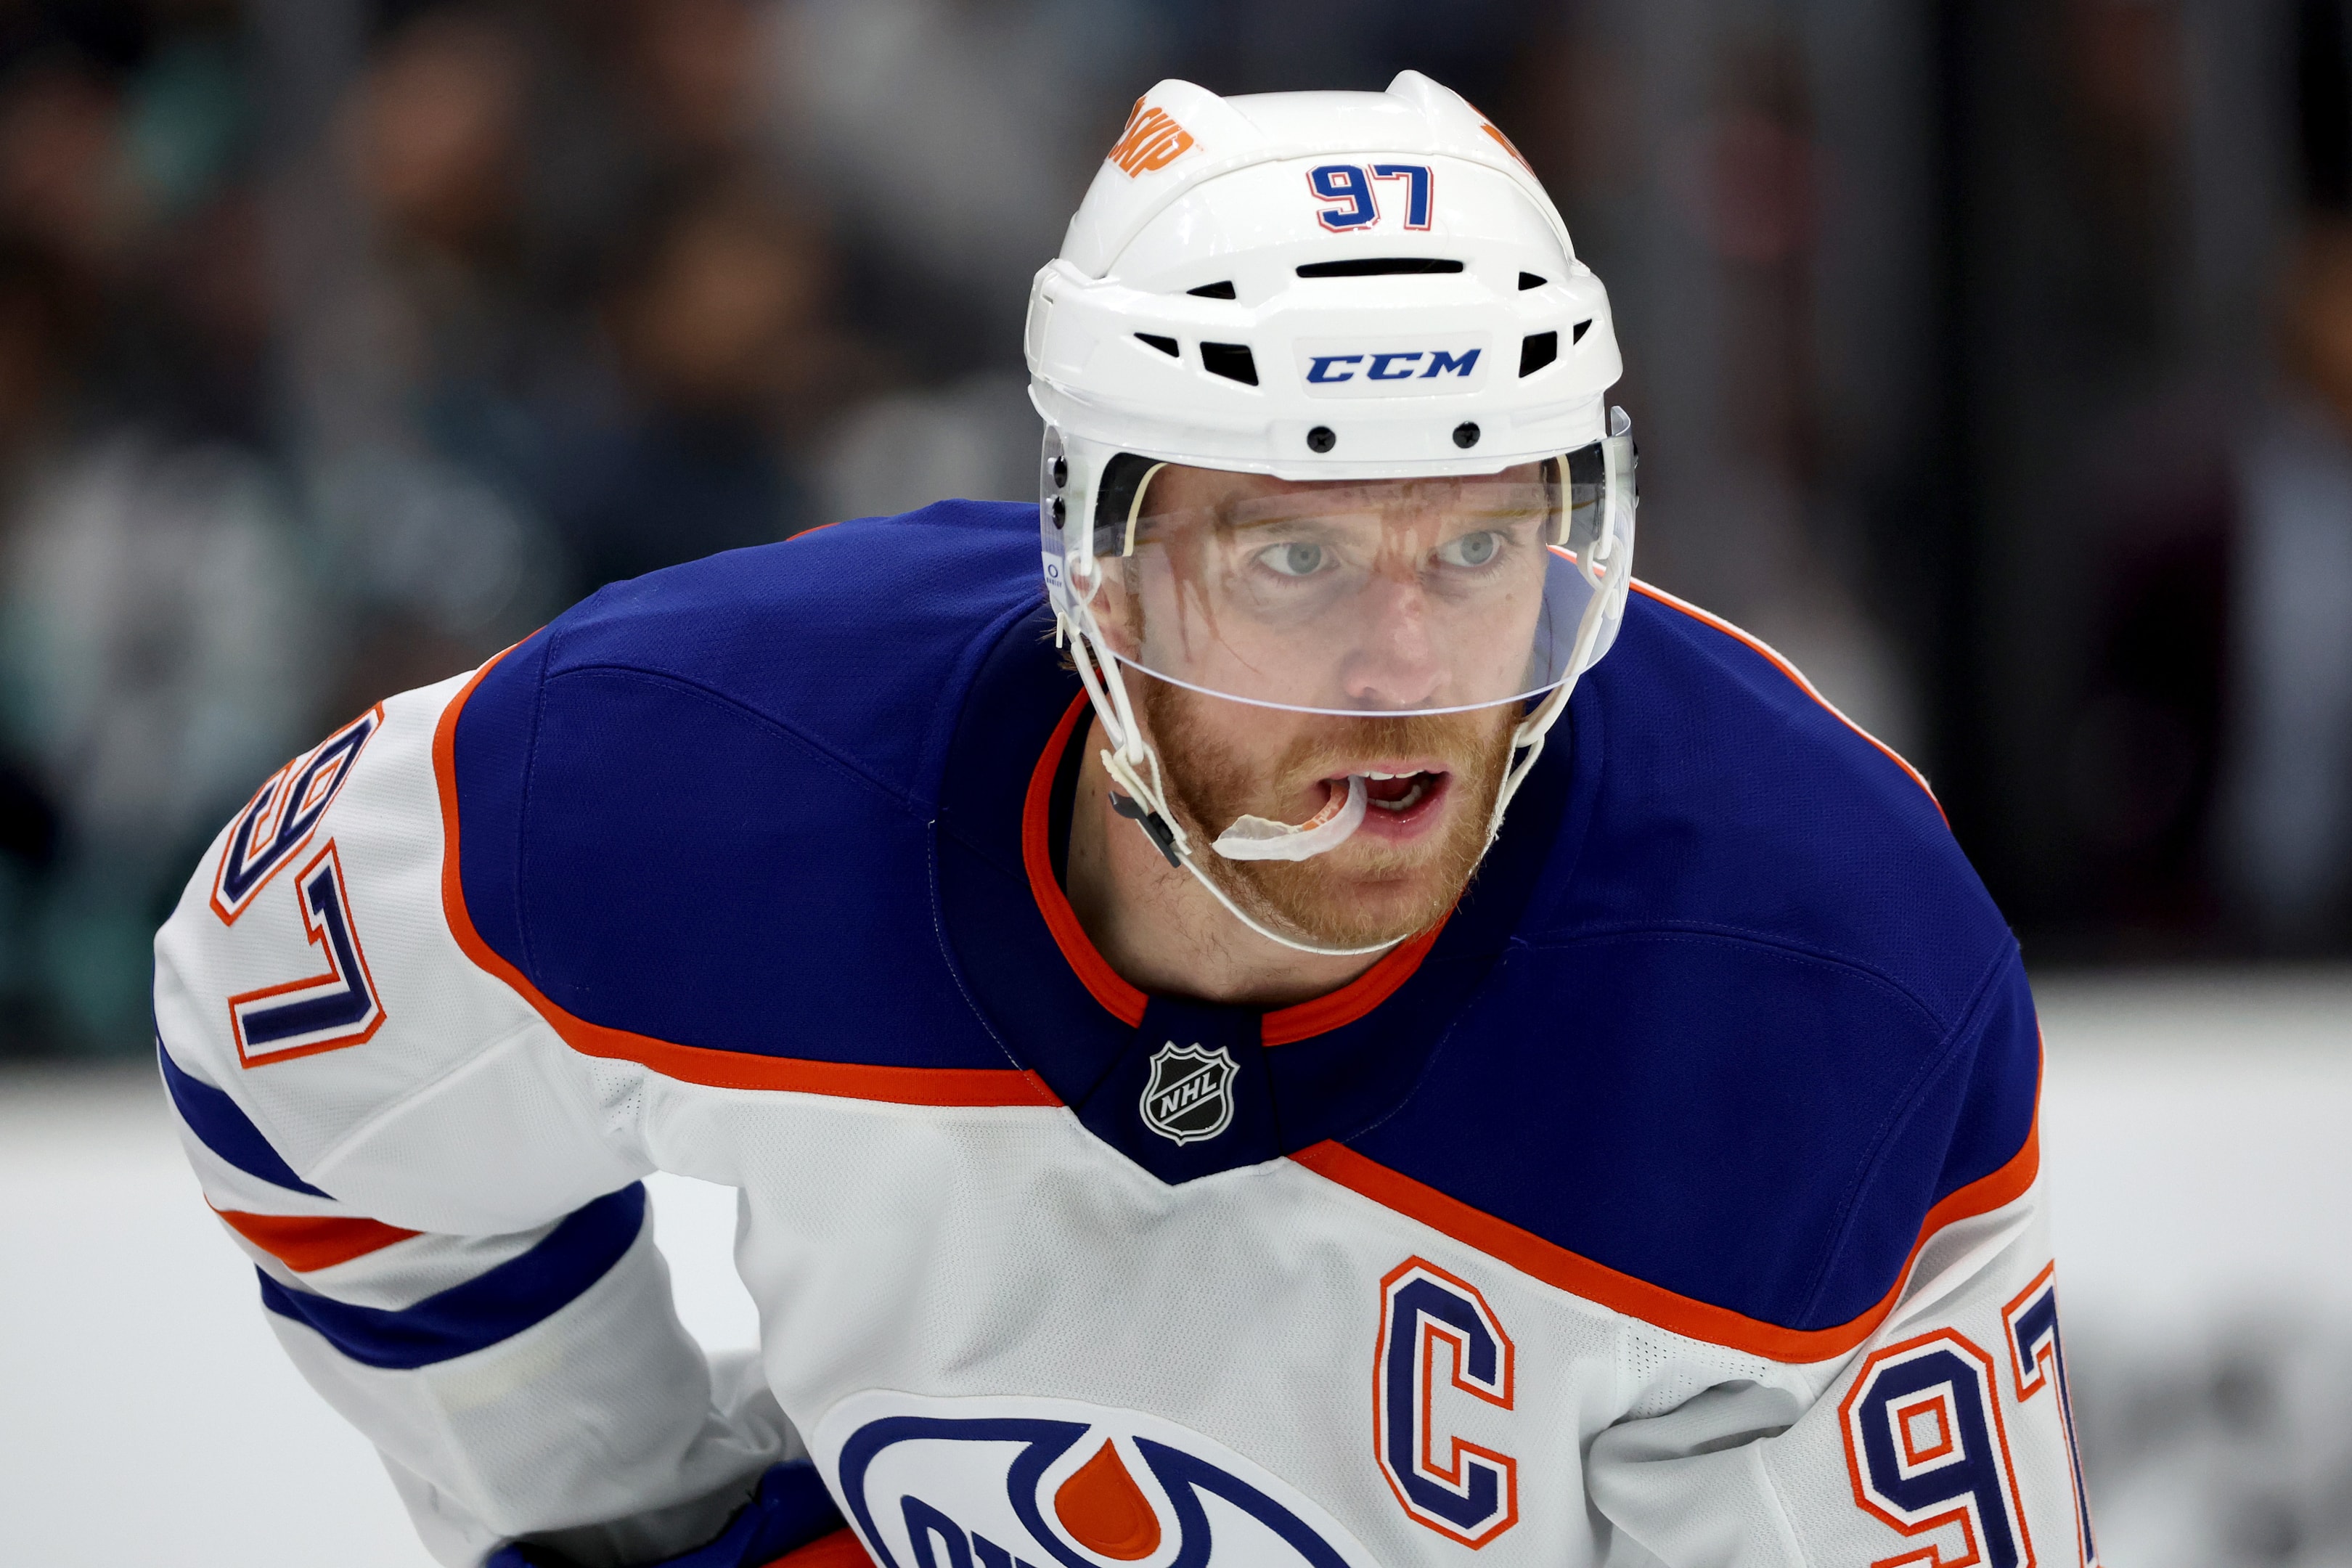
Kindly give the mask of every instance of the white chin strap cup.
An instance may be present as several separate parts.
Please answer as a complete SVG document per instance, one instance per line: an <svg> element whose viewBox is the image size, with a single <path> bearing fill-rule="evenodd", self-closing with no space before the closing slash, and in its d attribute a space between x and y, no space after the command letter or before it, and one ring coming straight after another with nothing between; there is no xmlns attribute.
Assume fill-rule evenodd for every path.
<svg viewBox="0 0 2352 1568"><path fill-rule="evenodd" d="M1368 789L1363 776L1350 774L1344 795L1335 793L1320 812L1307 821L1294 826L1248 814L1237 819L1211 846L1223 858L1234 860L1304 860L1339 847L1361 826L1367 813Z"/></svg>

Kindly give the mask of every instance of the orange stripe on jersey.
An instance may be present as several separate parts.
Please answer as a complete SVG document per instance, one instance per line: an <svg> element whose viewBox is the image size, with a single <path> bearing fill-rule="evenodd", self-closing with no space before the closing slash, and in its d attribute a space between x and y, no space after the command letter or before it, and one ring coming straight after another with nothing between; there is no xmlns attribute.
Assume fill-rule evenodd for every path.
<svg viewBox="0 0 2352 1568"><path fill-rule="evenodd" d="M1053 732L1034 769L1024 797L1022 838L1024 865L1034 900L1066 961L1098 1005L1131 1027L1141 1025L1148 1000L1145 994L1118 974L1092 944L1053 872L1050 842L1050 805L1055 775L1081 719L1088 713L1088 700L1082 694L1075 699Z"/></svg>
<svg viewBox="0 0 2352 1568"><path fill-rule="evenodd" d="M362 1217L289 1216L215 1209L219 1217L240 1235L297 1272L310 1272L342 1264L418 1235L416 1231L397 1227Z"/></svg>
<svg viewBox="0 0 2352 1568"><path fill-rule="evenodd" d="M1383 955L1372 967L1346 986L1324 996L1265 1015L1262 1020L1262 1044L1270 1048L1313 1037L1365 1017L1411 979L1433 946L1452 914L1451 909L1430 930Z"/></svg>
<svg viewBox="0 0 2352 1568"><path fill-rule="evenodd" d="M1091 943L1053 871L1050 839L1051 799L1054 781L1081 719L1088 713L1088 700L1082 694L1076 698L1052 733L1032 775L1024 799L1022 840L1024 865L1037 907L1067 963L1100 1005L1131 1027L1140 1026L1148 1001L1146 994L1118 973ZM1386 954L1356 980L1324 996L1263 1015L1261 1042L1267 1048L1304 1040L1360 1019L1384 1002L1415 973L1450 918L1451 910L1434 927Z"/></svg>
<svg viewBox="0 0 2352 1568"><path fill-rule="evenodd" d="M1862 728L1824 698L1797 668L1767 644L1724 619L1635 578L1631 584L1633 591L1700 621L1737 639L1768 660L1827 711L1902 769L1943 813L1943 808L1925 777L1898 753Z"/></svg>
<svg viewBox="0 0 2352 1568"><path fill-rule="evenodd" d="M1545 1284L1677 1334L1787 1363L1814 1363L1835 1357L1862 1344L1895 1308L1922 1247L1941 1229L1957 1221L1995 1210L2025 1194L2039 1173L2038 1120L2021 1150L2002 1167L1951 1194L1929 1210L1909 1256L1884 1298L1865 1312L1846 1323L1811 1331L1784 1328L1668 1290L1583 1257L1331 1142L1318 1143L1290 1156L1294 1162L1344 1187L1467 1245Z"/></svg>
<svg viewBox="0 0 2352 1568"><path fill-rule="evenodd" d="M454 763L455 731L465 704L492 668L513 650L510 647L483 665L446 709L436 727L433 758L444 832L442 897L447 927L469 959L523 997L572 1048L584 1055L633 1061L671 1079L715 1088L801 1092L893 1103L937 1106L1058 1106L1060 1100L1036 1074L1023 1069L908 1068L786 1058L683 1045L583 1020L545 997L525 975L479 937L466 905L461 873L459 816Z"/></svg>

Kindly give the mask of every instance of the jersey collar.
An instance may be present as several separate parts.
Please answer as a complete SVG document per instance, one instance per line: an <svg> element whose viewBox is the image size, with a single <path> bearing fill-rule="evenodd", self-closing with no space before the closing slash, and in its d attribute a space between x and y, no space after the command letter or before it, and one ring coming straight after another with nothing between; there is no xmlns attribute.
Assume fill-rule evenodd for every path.
<svg viewBox="0 0 2352 1568"><path fill-rule="evenodd" d="M1396 1111L1508 948L1559 829L1569 773L1562 734L1527 784L1478 877L1447 919L1328 996L1270 1013L1148 994L1118 976L1087 939L1054 872L1049 829L1056 774L1087 713L1076 676L1054 654L1049 614L1044 609L1013 626L982 660L957 717L940 784L934 837L936 911L945 947L968 999L1016 1065L1036 1073L1097 1137L1171 1184L1264 1162L1328 1139L1350 1137ZM1171 1067L1155 1057L1194 1050L1231 1057L1234 1121L1213 1136L1178 1143L1146 1128L1138 1109Z"/></svg>
<svg viewBox="0 0 2352 1568"><path fill-rule="evenodd" d="M1148 1002L1146 994L1117 973L1088 939L1055 873L1053 850L1049 838L1054 787L1067 748L1083 730L1091 707L1082 692L1066 708L1033 769L1024 798L1022 820L1022 855L1027 883L1040 914L1069 967L1101 1007L1131 1027L1141 1024ZM1356 980L1324 996L1261 1015L1261 1044L1272 1048L1337 1029L1369 1015L1410 979L1433 947L1452 914L1451 910L1434 927L1388 952Z"/></svg>

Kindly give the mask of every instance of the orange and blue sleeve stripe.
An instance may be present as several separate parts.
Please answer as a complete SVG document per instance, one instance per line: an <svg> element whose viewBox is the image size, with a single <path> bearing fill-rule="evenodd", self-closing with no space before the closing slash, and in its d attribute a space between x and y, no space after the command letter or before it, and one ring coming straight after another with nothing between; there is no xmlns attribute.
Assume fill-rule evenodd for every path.
<svg viewBox="0 0 2352 1568"><path fill-rule="evenodd" d="M633 1184L575 1210L530 1250L462 1283L399 1310L356 1306L316 1293L293 1289L261 1274L261 1299L269 1310L315 1330L347 1358L373 1367L407 1371L454 1359L503 1342L552 1316L599 1282L631 1247L644 1227L647 1203L643 1184Z"/></svg>
<svg viewBox="0 0 2352 1568"><path fill-rule="evenodd" d="M488 1348L551 1317L597 1284L628 1251L646 1225L646 1199L643 1184L632 1184L574 1210L528 1249L453 1287L398 1310L350 1304L321 1291L290 1286L257 1268L263 1305L272 1312L315 1331L347 1359L377 1368L411 1370ZM336 1202L331 1194L301 1179L229 1095L182 1069L158 1038L158 1059L165 1085L181 1119L198 1141L228 1166L289 1193ZM420 1234L363 1217L265 1215L238 1210L221 1213L226 1224L299 1274L352 1261Z"/></svg>
<svg viewBox="0 0 2352 1568"><path fill-rule="evenodd" d="M191 1076L177 1066L158 1035L156 1043L159 1066L169 1095L183 1122L202 1144L226 1163L259 1180L296 1193L332 1200L331 1194L301 1179L228 1094Z"/></svg>

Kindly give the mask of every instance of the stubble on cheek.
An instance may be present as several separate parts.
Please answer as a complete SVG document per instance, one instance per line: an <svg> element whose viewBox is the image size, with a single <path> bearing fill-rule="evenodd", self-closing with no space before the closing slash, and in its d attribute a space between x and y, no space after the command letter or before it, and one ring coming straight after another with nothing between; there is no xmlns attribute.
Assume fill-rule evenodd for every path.
<svg viewBox="0 0 2352 1568"><path fill-rule="evenodd" d="M1272 764L1253 762L1223 740L1211 716L1215 708L1236 710L1238 706L1146 678L1141 708L1160 758L1171 805L1195 844L1195 862L1248 912L1276 929L1323 946L1359 947L1409 938L1436 924L1461 897L1486 850L1487 827L1507 763L1519 705L1507 704L1460 714L1324 719L1297 736ZM1340 773L1358 759L1380 754L1444 757L1452 774L1437 832L1416 842L1396 846L1360 834L1335 850L1300 862L1227 860L1209 847L1215 837L1244 814L1285 820L1306 786Z"/></svg>

